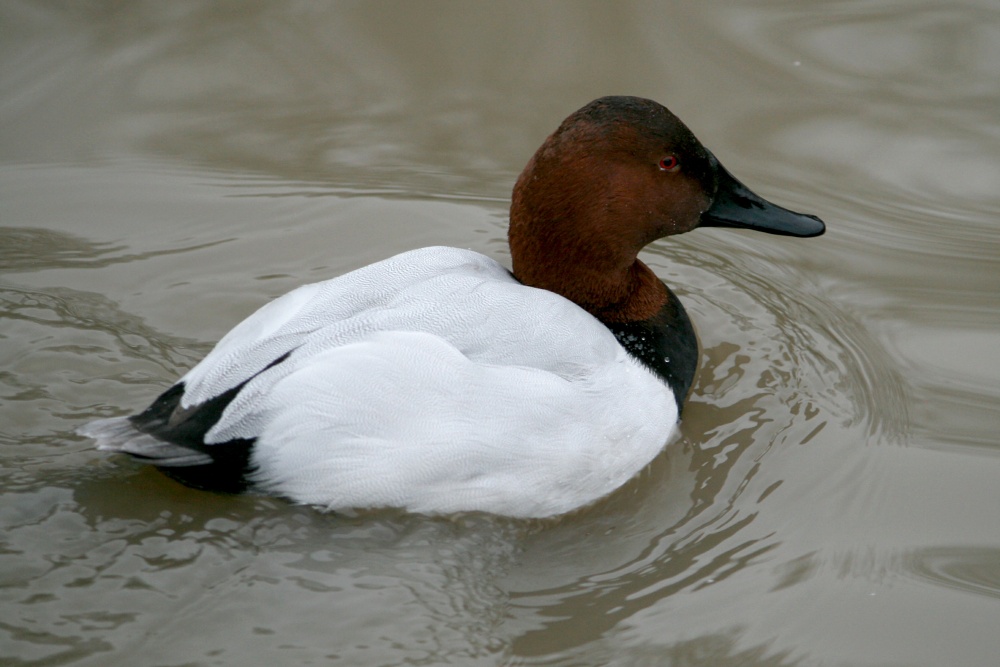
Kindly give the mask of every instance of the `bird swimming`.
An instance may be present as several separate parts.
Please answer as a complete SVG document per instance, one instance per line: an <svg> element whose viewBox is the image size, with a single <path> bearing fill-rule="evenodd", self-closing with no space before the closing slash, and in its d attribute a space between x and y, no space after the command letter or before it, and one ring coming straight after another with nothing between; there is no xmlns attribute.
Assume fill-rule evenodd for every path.
<svg viewBox="0 0 1000 667"><path fill-rule="evenodd" d="M801 237L821 236L826 228L820 218L784 209L761 198L733 177L668 108L644 98L616 96L597 99L567 117L527 163L512 192L509 232L511 270L480 253L445 246L411 250L326 281L305 285L263 306L225 335L208 355L137 415L97 420L79 429L103 450L128 454L191 486L215 491L266 493L335 511L387 507L429 515L476 511L516 517L544 517L567 513L612 493L648 464L669 443L695 376L699 354L695 330L679 299L638 257L639 250L657 239L713 225Z"/></svg>

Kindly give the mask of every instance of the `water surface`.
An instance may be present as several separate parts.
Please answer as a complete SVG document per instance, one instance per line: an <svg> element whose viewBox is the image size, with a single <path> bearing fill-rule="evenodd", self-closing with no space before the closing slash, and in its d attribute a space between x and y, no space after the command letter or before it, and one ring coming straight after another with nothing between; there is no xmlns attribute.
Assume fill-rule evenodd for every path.
<svg viewBox="0 0 1000 667"><path fill-rule="evenodd" d="M1000 13L992 2L910 3L752 1L740 3L417 3L7 2L0 9L0 655L10 665L482 664L545 665L992 665L1000 651L1000 409L1000 240ZM140 410L242 317L295 285L334 276L409 248L433 244L473 248L506 263L506 212L510 187L527 158L564 116L596 96L621 93L649 96L671 106L735 174L765 196L828 220L828 235L807 241L711 229L655 243L643 257L683 298L703 340L702 364L677 440L628 486L593 506L560 519L529 523L477 515L433 520L384 510L346 518L273 499L211 495L181 487L146 467L98 453L72 431L85 420Z"/></svg>

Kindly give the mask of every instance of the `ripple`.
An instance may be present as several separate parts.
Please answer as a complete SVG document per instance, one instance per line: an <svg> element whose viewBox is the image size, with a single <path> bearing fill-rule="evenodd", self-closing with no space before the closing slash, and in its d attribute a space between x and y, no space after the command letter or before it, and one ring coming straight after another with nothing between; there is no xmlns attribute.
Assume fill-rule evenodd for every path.
<svg viewBox="0 0 1000 667"><path fill-rule="evenodd" d="M919 579L950 588L970 593L996 598L1000 598L1000 549L995 547L959 546L943 546L917 549L907 552L900 557L903 571Z"/></svg>
<svg viewBox="0 0 1000 667"><path fill-rule="evenodd" d="M693 592L731 606L741 593L765 585L773 591L795 586L815 573L816 562L788 556L802 545L792 534L811 518L797 515L782 487L813 488L812 503L838 513L844 483L858 475L857 442L904 442L908 420L906 391L889 355L860 325L800 278L795 262L740 250L732 236L725 246L703 239L654 246L645 259L667 283L676 288L695 322L702 344L702 364L681 425L682 437L642 475L595 509L574 516L572 527L555 526L529 539L524 557L529 570L536 552L549 561L572 563L557 576L547 567L547 584L523 576L515 583L511 604L526 627L515 642L515 653L530 653L533 642L544 642L553 650L572 651L582 639L577 628L586 627L589 637L606 635L647 615L646 627L654 626L692 603ZM579 556L594 551L595 561ZM798 462L783 463L793 453Z"/></svg>
<svg viewBox="0 0 1000 667"><path fill-rule="evenodd" d="M152 472L127 478L78 482L75 490L50 487L25 494L5 493L0 591L10 612L0 626L6 648L24 659L72 662L112 651L120 664L196 662L207 653L224 649L231 664L257 663L262 656L309 661L336 654L343 665L366 660L366 648L377 645L400 661L434 661L435 655L480 659L495 655L504 648L495 631L502 621L505 596L495 585L516 552L517 524L476 516L445 521L387 513L371 513L358 521L330 515L272 500L194 493Z"/></svg>

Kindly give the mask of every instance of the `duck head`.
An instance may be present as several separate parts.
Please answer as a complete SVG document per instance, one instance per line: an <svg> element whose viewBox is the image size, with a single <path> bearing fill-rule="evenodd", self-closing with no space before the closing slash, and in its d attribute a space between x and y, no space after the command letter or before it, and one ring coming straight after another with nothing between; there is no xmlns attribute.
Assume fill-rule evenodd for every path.
<svg viewBox="0 0 1000 667"><path fill-rule="evenodd" d="M659 103L642 98L618 96L597 99L569 116L535 153L516 182L512 198L509 234L514 276L523 283L561 293L605 321L630 321L650 318L669 298L669 291L636 256L651 241L704 226L731 227L799 237L819 236L826 230L823 222L815 216L794 212L764 200L731 175L678 118Z"/></svg>

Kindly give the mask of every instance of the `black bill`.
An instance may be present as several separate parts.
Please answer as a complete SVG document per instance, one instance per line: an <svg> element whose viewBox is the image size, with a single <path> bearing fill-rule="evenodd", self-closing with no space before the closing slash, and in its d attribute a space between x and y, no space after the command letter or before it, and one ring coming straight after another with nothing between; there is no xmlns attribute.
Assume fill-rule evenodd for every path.
<svg viewBox="0 0 1000 667"><path fill-rule="evenodd" d="M702 214L700 226L709 227L724 227L748 229L774 234L801 237L813 237L821 235L825 232L825 224L816 216L794 212L771 203L756 194L744 185L725 169L714 157L710 155L710 160L714 163L718 179L718 186L716 195L710 208Z"/></svg>

